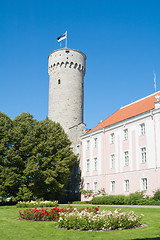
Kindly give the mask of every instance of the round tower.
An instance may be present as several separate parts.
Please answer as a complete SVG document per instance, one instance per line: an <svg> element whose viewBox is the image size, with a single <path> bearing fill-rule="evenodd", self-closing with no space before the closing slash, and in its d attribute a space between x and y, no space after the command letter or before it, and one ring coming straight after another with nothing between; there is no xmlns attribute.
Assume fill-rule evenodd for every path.
<svg viewBox="0 0 160 240"><path fill-rule="evenodd" d="M86 56L81 52L76 50L70 49L59 49L54 51L49 55L48 72L50 77L49 80L49 107L48 116L52 121L59 122L65 131L73 142L73 129L76 125L76 128L83 123L83 110L84 88L84 80L86 60Z"/></svg>

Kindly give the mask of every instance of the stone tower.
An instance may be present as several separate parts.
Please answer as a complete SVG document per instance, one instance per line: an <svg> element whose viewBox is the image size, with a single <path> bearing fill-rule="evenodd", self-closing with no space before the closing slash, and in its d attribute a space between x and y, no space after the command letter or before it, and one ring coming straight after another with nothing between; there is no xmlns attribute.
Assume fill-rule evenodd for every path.
<svg viewBox="0 0 160 240"><path fill-rule="evenodd" d="M79 153L78 152L80 141L80 136L84 133L83 112L84 87L84 81L86 61L86 56L82 52L72 49L64 48L66 49L59 49L52 52L49 56L48 70L49 76L49 107L48 116L52 121L59 122L65 131L68 135L72 143L73 149L75 153Z"/></svg>

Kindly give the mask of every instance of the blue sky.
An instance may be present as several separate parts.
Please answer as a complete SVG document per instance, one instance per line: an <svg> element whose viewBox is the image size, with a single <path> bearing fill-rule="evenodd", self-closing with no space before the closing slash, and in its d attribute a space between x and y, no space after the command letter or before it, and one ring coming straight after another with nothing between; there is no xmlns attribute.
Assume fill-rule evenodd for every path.
<svg viewBox="0 0 160 240"><path fill-rule="evenodd" d="M160 0L103 0L98 1L92 0L61 1L39 0L0 0L0 111L5 113L12 118L24 112L30 112L37 120L44 120L48 114L48 95L49 87L48 64L48 55L53 51L59 48L59 44L56 39L67 30L68 32L68 47L84 52L87 56L85 83L84 114L84 121L88 128L92 128L121 107L155 92L154 88L153 71L155 71L157 79L157 92L160 88Z"/></svg>

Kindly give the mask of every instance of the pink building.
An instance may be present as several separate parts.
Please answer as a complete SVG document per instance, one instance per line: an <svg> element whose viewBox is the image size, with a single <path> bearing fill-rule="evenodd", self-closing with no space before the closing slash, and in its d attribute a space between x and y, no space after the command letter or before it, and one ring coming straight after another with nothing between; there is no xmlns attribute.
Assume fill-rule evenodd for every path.
<svg viewBox="0 0 160 240"><path fill-rule="evenodd" d="M160 188L160 91L121 108L109 117L97 125L97 126L81 137L82 142L81 165L81 172L83 187L86 190L92 190L96 192L104 188L107 194L125 194L125 195L139 191L146 190L146 195L153 195L153 191L154 191ZM84 200L83 195L81 200Z"/></svg>

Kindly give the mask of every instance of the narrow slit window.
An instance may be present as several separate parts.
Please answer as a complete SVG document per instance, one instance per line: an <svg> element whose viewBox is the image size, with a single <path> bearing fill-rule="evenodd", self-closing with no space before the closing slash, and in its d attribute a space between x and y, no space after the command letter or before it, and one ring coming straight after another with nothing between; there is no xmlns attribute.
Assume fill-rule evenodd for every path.
<svg viewBox="0 0 160 240"><path fill-rule="evenodd" d="M61 80L59 78L58 80L58 84L61 84Z"/></svg>

